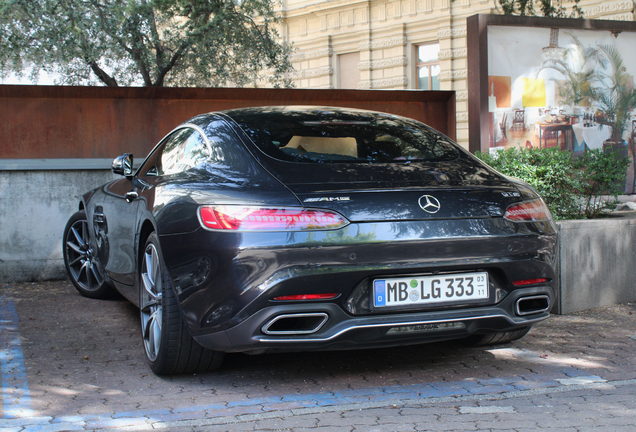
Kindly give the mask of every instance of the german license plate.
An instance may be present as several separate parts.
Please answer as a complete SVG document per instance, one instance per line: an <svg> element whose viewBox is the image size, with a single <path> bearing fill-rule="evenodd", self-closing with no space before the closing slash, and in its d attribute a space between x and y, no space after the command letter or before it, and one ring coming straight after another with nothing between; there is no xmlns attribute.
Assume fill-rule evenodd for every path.
<svg viewBox="0 0 636 432"><path fill-rule="evenodd" d="M488 272L475 272L468 273L439 275L429 276L413 276L379 279L373 280L373 298L374 306L379 308L386 307L437 304L435 303L462 302L489 298Z"/></svg>

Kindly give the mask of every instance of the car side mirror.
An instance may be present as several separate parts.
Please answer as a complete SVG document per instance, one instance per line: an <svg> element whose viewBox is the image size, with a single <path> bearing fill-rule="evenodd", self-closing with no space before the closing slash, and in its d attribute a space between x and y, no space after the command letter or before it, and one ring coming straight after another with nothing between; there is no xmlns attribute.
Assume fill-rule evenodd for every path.
<svg viewBox="0 0 636 432"><path fill-rule="evenodd" d="M133 155L129 153L124 153L113 160L111 167L113 173L119 175L127 177L131 177L133 174Z"/></svg>

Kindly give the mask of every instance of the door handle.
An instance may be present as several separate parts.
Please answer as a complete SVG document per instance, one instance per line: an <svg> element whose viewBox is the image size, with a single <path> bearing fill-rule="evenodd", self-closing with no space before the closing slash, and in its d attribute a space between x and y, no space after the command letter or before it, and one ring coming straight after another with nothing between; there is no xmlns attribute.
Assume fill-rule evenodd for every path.
<svg viewBox="0 0 636 432"><path fill-rule="evenodd" d="M138 193L133 191L126 193L125 196L126 201L130 203L131 202L137 198L138 198Z"/></svg>

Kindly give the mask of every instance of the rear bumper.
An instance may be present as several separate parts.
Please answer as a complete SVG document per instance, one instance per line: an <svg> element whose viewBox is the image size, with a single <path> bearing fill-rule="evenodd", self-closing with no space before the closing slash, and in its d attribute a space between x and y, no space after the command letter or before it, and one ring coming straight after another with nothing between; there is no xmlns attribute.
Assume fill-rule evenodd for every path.
<svg viewBox="0 0 636 432"><path fill-rule="evenodd" d="M473 334L510 331L526 327L549 317L549 311L555 300L554 292L549 285L515 290L497 305L453 310L400 313L366 316L353 316L346 313L336 303L316 303L277 305L261 309L238 325L223 331L195 336L196 341L210 349L228 352L252 352L330 350L385 347L441 341L463 338ZM280 318L295 315L322 317L326 314L327 318L314 332L306 335L306 329L296 334L273 334L267 329L270 323ZM537 311L528 310L528 304L536 304ZM524 299L534 299L525 304ZM520 300L524 306L519 310ZM536 298L543 299L536 303Z"/></svg>
<svg viewBox="0 0 636 432"><path fill-rule="evenodd" d="M302 312L310 306L306 303L284 305L272 300L278 296L321 293L340 293L340 298L333 301L336 309L328 309L328 322L311 338L318 339L345 319L363 323L373 323L380 318L400 315L390 312L379 314L369 308L370 290L373 279L401 276L489 271L492 292L486 305L496 308L519 288L512 283L517 280L545 278L551 286L556 279L554 272L556 234L548 224L515 224L501 219L447 220L352 224L339 230L310 232L222 233L199 230L189 234L160 236L162 250L183 315L191 334L210 346L229 347L220 335L217 342L213 334L227 334L224 340L233 340L240 345L239 351L254 345L266 346L271 342L259 340L253 330L264 324L256 319L265 311L264 321L274 314ZM466 304L431 307L417 319L425 322L435 312L483 310ZM510 320L501 323L510 327L529 319L530 315L519 321L512 305L503 309ZM271 343L275 347L292 344L284 341ZM408 317L424 309L409 311ZM347 330L343 335L351 335L355 330ZM331 340L315 344L325 344L335 342ZM551 293L550 304L555 303Z"/></svg>

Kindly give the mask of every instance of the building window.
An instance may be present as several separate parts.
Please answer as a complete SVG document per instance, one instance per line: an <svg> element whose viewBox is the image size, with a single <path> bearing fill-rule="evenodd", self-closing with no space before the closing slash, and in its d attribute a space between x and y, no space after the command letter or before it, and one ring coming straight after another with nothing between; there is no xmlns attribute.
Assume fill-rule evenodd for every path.
<svg viewBox="0 0 636 432"><path fill-rule="evenodd" d="M358 64L360 60L360 55L359 51L354 53L350 53L338 55L338 89L357 89L360 81L360 72L358 68Z"/></svg>
<svg viewBox="0 0 636 432"><path fill-rule="evenodd" d="M438 78L440 70L440 63L438 58L439 50L439 44L428 44L417 46L417 61L416 65L417 73L417 88L423 90L440 90L440 83Z"/></svg>

